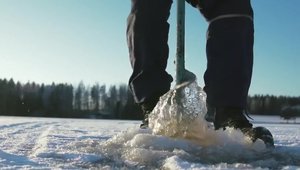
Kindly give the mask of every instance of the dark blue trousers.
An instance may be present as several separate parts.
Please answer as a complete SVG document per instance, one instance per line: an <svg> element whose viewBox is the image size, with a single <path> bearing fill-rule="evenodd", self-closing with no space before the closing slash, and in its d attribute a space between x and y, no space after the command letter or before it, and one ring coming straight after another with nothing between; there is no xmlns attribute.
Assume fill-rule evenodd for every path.
<svg viewBox="0 0 300 170"><path fill-rule="evenodd" d="M254 28L252 19L244 17L235 17L233 18L226 18L214 21L209 26L207 36L206 52L207 54L207 68L204 76L205 84L204 90L207 94L207 103L213 107L236 107L245 109L247 105L248 90L251 82L253 61Z"/></svg>
<svg viewBox="0 0 300 170"><path fill-rule="evenodd" d="M168 41L169 25L167 21L169 17L172 0L132 0L132 7L131 12L128 18L127 36L131 65L132 65L133 71L129 81L129 86L137 103L142 103L155 98L159 97L168 91L169 91L171 83L173 79L165 70L166 69L169 52L167 41Z"/></svg>
<svg viewBox="0 0 300 170"><path fill-rule="evenodd" d="M248 91L251 79L253 58L253 22L247 18L225 18L227 19L218 20L211 23L208 29L207 50L207 69L204 76L205 84L205 90L208 96L207 101L210 106L215 107L237 107L244 108L246 107ZM165 70L167 65L169 49L167 44L168 38L169 26L168 21L172 0L132 0L132 7L131 12L128 18L127 37L131 64L133 69L133 72L129 80L129 86L137 103L141 103L146 102L154 97L160 96L167 92L173 79Z"/></svg>

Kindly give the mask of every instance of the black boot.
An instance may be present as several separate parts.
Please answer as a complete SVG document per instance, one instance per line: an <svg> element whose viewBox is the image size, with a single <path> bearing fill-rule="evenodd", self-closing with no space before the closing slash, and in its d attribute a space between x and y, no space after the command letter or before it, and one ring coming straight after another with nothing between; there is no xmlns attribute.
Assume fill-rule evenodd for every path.
<svg viewBox="0 0 300 170"><path fill-rule="evenodd" d="M149 124L149 118L148 120L149 114L152 112L150 111L151 112L145 111L143 111L144 119L142 120L142 124L140 124L140 128L143 129L147 129Z"/></svg>
<svg viewBox="0 0 300 170"><path fill-rule="evenodd" d="M205 116L205 120L208 122L214 122L215 116L215 111L216 109L215 108L208 105L207 106L207 112Z"/></svg>
<svg viewBox="0 0 300 170"><path fill-rule="evenodd" d="M243 133L251 138L254 143L257 139L261 139L265 144L267 148L271 148L274 147L274 142L273 137L270 131L267 129L263 127L257 127L253 128L253 125L249 121L245 115L246 115L243 110L244 109L234 108L216 108L216 113L215 117L214 124L216 130L221 129L221 128L225 130L226 127L232 127L236 129L240 129Z"/></svg>
<svg viewBox="0 0 300 170"><path fill-rule="evenodd" d="M154 97L148 100L148 101L141 104L140 105L143 112L144 119L142 120L142 124L140 126L141 129L145 129L148 128L149 122L149 116L154 108L158 102L159 101L159 97Z"/></svg>

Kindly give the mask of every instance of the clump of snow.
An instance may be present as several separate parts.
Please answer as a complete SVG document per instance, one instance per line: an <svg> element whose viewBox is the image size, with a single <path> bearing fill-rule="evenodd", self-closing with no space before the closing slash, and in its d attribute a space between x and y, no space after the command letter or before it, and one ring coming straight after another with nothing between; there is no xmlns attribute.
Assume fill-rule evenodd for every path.
<svg viewBox="0 0 300 170"><path fill-rule="evenodd" d="M216 145L202 146L194 142L187 139L177 138L172 138L160 135L156 135L150 130L140 130L132 129L128 131L118 135L108 141L103 143L102 147L106 149L105 153L108 153L109 157L113 157L126 165L130 167L141 168L145 166L150 167L160 167L168 169L191 169L224 168L230 168L228 169L236 168L238 169L243 168L245 169L254 168L248 163L254 161L255 167L260 167L259 165L266 167L271 166L269 165L255 162L256 159L261 159L261 154L266 155L270 154L270 150L265 149L263 141L258 141L254 144L248 142L242 134L242 132L231 129L224 131L217 131L216 133L223 142Z"/></svg>
<svg viewBox="0 0 300 170"><path fill-rule="evenodd" d="M264 149L264 145L256 144L254 148L252 145L252 141L241 133L240 131L230 128L225 131L221 130L215 131L210 125L204 118L207 111L206 104L206 93L198 85L196 81L187 84L179 85L161 97L158 103L152 112L149 117L149 126L152 130L153 134L157 135L161 135L169 137L182 139L186 139L195 143L201 146L215 146L219 145L223 146L229 144L250 146L254 149L260 150Z"/></svg>
<svg viewBox="0 0 300 170"><path fill-rule="evenodd" d="M179 85L161 97L158 103L149 117L149 126L153 131L154 134L162 135L170 137L178 138L182 138L192 140L203 145L210 145L216 143L216 137L214 133L212 133L213 130L209 128L209 124L203 119L207 111L206 106L206 95L204 91L199 87L196 81L187 84Z"/></svg>

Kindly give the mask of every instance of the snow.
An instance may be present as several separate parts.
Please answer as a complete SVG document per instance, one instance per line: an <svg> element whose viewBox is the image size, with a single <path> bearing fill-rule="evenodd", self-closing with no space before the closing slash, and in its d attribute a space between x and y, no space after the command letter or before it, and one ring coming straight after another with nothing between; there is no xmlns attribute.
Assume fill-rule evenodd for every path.
<svg viewBox="0 0 300 170"><path fill-rule="evenodd" d="M224 132L217 131L219 138L223 140L221 144L208 146L202 146L190 140L169 137L153 134L151 130L143 130L139 129L139 121L103 120L77 119L36 118L30 117L0 117L0 169L114 169L179 169L272 169L300 169L300 124L284 124L285 121L275 116L269 117L254 116L252 117L259 122L254 122L254 126L265 126L272 132L275 140L275 149L266 149L260 140L253 144L246 143L240 132L230 129Z"/></svg>

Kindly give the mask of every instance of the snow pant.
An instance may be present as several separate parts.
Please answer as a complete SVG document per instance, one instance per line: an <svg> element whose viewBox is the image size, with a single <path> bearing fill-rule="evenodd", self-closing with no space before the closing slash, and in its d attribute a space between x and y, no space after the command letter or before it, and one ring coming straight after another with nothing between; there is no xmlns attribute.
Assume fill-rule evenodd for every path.
<svg viewBox="0 0 300 170"><path fill-rule="evenodd" d="M205 84L204 90L207 94L207 101L210 106L215 107L233 107L246 108L248 91L251 82L253 59L253 22L248 18L242 17L238 18L228 18L215 21L209 25L208 32L207 47L207 69L204 76ZM173 78L164 70L166 69L169 50L167 43L168 39L169 25L167 21L169 16L172 0L132 0L132 7L131 12L128 18L127 33L127 38L131 64L133 69L133 72L129 80L129 86L133 94L136 103L143 103L148 101L157 96L161 96L169 90Z"/></svg>
<svg viewBox="0 0 300 170"><path fill-rule="evenodd" d="M247 105L248 90L251 82L253 61L254 28L252 19L244 17L234 17L232 18L226 18L214 21L210 24L208 28L206 49L207 57L207 69L204 75L205 85L204 89L207 94L207 102L210 107L232 107L245 109Z"/></svg>
<svg viewBox="0 0 300 170"><path fill-rule="evenodd" d="M129 80L129 86L133 94L136 103L142 103L147 102L153 98L157 98L170 90L170 86L173 79L165 70L166 69L169 52L169 48L167 42L168 41L169 25L167 21L169 17L172 0L132 0L132 8L127 20L127 40L131 64L133 72Z"/></svg>

